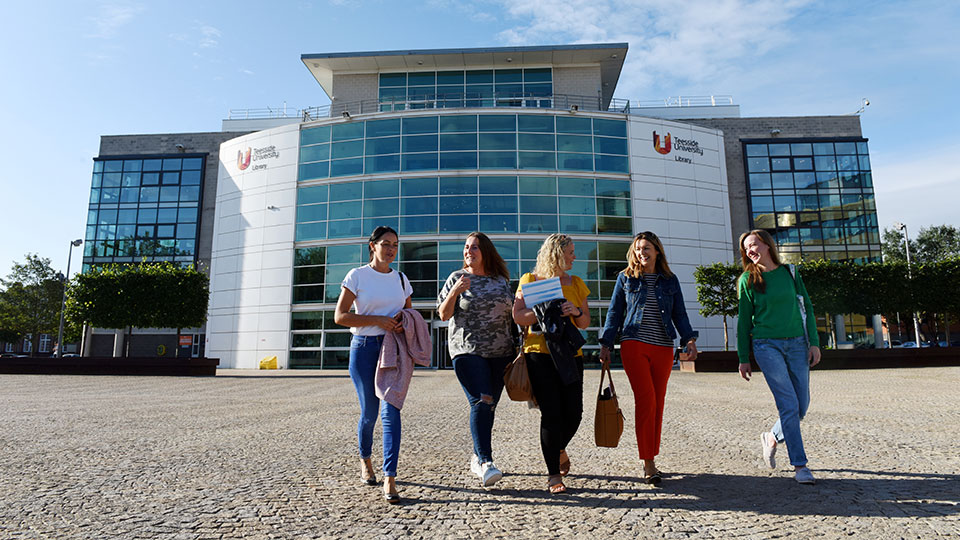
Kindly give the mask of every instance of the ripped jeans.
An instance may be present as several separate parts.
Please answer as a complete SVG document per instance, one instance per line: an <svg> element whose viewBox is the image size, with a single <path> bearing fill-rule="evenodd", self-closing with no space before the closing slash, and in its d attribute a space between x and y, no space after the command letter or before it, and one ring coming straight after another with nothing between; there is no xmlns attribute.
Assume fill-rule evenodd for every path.
<svg viewBox="0 0 960 540"><path fill-rule="evenodd" d="M453 361L455 372L468 400L470 407L470 429L474 445L474 452L478 457L481 464L492 460L492 432L496 406L501 396L504 385L503 376L504 369L514 357L487 358L470 354L463 354L455 357Z"/></svg>

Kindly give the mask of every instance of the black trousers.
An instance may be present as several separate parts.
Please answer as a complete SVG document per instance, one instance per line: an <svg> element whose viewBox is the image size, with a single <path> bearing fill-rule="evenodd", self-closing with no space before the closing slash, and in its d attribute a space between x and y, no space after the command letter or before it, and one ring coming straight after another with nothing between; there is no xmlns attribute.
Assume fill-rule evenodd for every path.
<svg viewBox="0 0 960 540"><path fill-rule="evenodd" d="M563 385L550 354L526 353L525 357L534 395L541 413L540 438L542 453L550 475L560 474L559 465L560 452L565 449L576 433L582 419L583 405L583 357L577 357L576 362L580 375L578 381L568 385Z"/></svg>

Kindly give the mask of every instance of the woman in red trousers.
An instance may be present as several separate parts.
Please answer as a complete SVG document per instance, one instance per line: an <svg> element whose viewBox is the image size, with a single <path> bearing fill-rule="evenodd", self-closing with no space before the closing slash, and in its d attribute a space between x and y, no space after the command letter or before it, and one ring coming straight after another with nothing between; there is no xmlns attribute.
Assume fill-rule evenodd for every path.
<svg viewBox="0 0 960 540"><path fill-rule="evenodd" d="M659 455L664 402L667 383L672 370L674 341L679 333L681 346L685 346L691 358L695 359L697 352L695 341L698 336L689 323L678 279L670 270L662 243L654 233L647 231L636 235L627 254L628 267L618 275L600 340L602 346L600 356L603 365L609 365L611 352L619 333L622 363L631 385L635 399L636 433L640 458L643 462L643 478L646 483L656 485L662 481L662 476L655 463L655 457Z"/></svg>

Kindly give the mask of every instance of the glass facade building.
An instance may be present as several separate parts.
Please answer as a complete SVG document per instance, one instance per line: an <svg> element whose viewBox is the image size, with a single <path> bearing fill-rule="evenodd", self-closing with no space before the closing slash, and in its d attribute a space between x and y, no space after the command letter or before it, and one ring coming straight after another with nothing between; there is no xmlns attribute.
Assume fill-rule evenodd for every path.
<svg viewBox="0 0 960 540"><path fill-rule="evenodd" d="M91 186L83 259L84 270L96 264L131 263L144 261L169 261L185 265L196 263L199 229L201 197L204 180L204 155L178 154L174 156L126 156L95 158Z"/></svg>

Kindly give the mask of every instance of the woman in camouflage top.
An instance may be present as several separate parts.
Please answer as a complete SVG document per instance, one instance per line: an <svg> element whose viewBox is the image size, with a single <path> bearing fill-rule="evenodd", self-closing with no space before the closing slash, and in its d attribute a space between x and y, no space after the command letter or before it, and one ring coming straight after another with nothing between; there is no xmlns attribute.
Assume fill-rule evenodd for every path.
<svg viewBox="0 0 960 540"><path fill-rule="evenodd" d="M474 444L474 450L470 462L471 471L478 476L484 489L490 489L503 475L494 464L492 457L492 433L495 409L504 387L503 374L506 365L515 357L516 349L511 329L512 319L513 294L509 286L509 272L505 263L488 237L481 232L473 232L467 238L463 249L464 267L450 274L438 296L438 310L441 320L449 320L448 343L450 355L453 359L455 372L470 404L470 429Z"/></svg>

